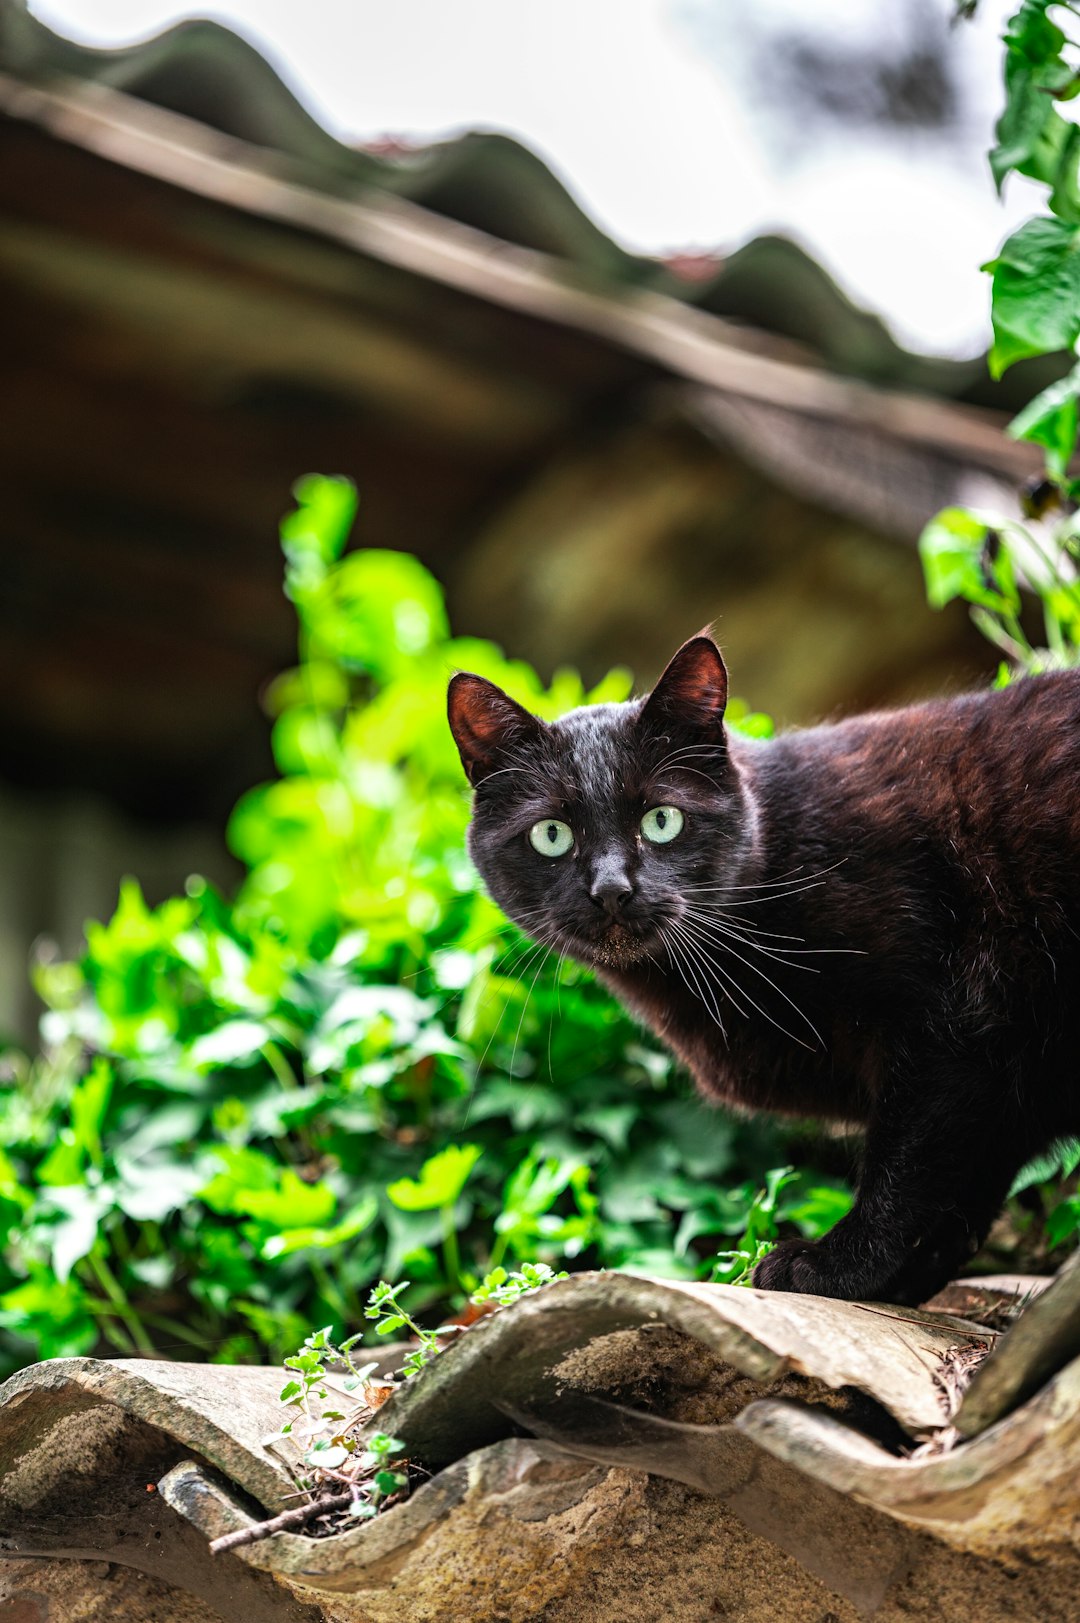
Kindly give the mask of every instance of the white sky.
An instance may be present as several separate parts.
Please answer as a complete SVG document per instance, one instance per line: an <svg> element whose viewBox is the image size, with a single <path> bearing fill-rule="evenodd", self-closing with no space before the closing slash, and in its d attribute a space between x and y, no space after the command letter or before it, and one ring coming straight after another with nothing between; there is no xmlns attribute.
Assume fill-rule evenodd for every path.
<svg viewBox="0 0 1080 1623"><path fill-rule="evenodd" d="M1016 181L1004 207L996 200L982 154L1001 100L998 34L1006 0L984 0L979 21L962 29L957 55L973 112L954 150L948 136L882 138L856 131L806 142L774 140L765 125L769 90L751 83L739 42L708 48L701 24L736 29L744 0L303 0L225 0L202 9L170 0L31 0L31 10L50 27L88 44L122 45L157 31L185 14L213 15L262 48L322 122L346 139L365 140L388 134L425 139L469 128L505 129L541 154L605 231L629 248L649 253L686 248L730 248L762 230L783 230L806 245L857 301L884 314L900 341L916 348L965 355L984 346L988 333L988 279L977 270L1011 227L1037 206ZM797 15L848 39L882 25L882 0L753 0L774 15Z"/></svg>

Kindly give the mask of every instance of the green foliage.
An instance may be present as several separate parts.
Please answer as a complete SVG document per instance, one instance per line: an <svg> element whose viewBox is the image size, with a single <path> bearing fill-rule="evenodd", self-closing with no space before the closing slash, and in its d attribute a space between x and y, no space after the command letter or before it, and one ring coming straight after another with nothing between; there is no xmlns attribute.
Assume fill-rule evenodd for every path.
<svg viewBox="0 0 1080 1623"><path fill-rule="evenodd" d="M457 1327L453 1325L430 1331L418 1324L399 1300L409 1290L409 1281L403 1281L394 1287L381 1279L371 1292L365 1311L366 1318L376 1321L374 1327L376 1335L385 1336L405 1330L417 1343L403 1358L400 1373L406 1378L415 1374L435 1357L441 1349L440 1333ZM523 1296L569 1276L565 1271L555 1272L548 1264L541 1262L525 1262L520 1269L511 1273L501 1266L488 1272L469 1298L471 1304L489 1309L510 1306Z"/></svg>
<svg viewBox="0 0 1080 1623"><path fill-rule="evenodd" d="M1070 1139L1060 1141L1049 1150L1026 1163L1017 1174L1008 1192L1011 1199L1031 1188L1049 1181L1067 1178L1080 1166L1080 1141Z"/></svg>
<svg viewBox="0 0 1080 1623"><path fill-rule="evenodd" d="M356 498L346 481L308 478L282 531L288 593L299 615L301 661L269 689L278 779L243 796L228 835L246 876L232 900L193 877L183 894L151 909L130 879L109 922L89 924L81 962L39 964L35 981L48 1007L39 1058L9 1054L0 1088L0 1360L9 1367L32 1357L103 1349L246 1360L295 1348L316 1324L364 1325L367 1294L377 1280L407 1278L408 1314L441 1317L495 1270L509 1270L501 1288L556 1260L696 1275L710 1235L738 1232L781 1140L772 1128L736 1124L698 1103L687 1081L580 967L539 954L487 900L465 855L466 786L444 716L447 676L459 666L484 673L545 718L584 702L625 698L631 679L617 671L591 691L565 669L549 684L487 642L451 636L437 583L411 556L345 550ZM767 731L766 718L745 716L748 731Z"/></svg>
<svg viewBox="0 0 1080 1623"><path fill-rule="evenodd" d="M995 1226L988 1248L989 1265L1039 1273L1054 1265L1053 1252L1059 1247L1074 1246L1080 1230L1080 1197L1077 1193L1077 1174L1080 1169L1080 1140L1062 1140L1021 1167L1009 1191L1008 1204L1002 1222Z"/></svg>
<svg viewBox="0 0 1080 1623"><path fill-rule="evenodd" d="M1059 1142L1020 1169L1009 1191L1013 1221L1021 1233L1031 1226L1032 1216L1042 1229L1046 1246L1052 1249L1074 1240L1080 1231L1080 1198L1075 1191L1075 1174L1080 1165L1080 1141L1067 1139ZM1025 1196L1028 1214L1016 1199Z"/></svg>
<svg viewBox="0 0 1080 1623"><path fill-rule="evenodd" d="M352 1514L356 1516L370 1516L376 1514L386 1500L407 1487L409 1477L403 1472L393 1469L392 1463L396 1456L404 1453L405 1443L382 1432L376 1432L367 1439L367 1447L362 1461L372 1471L372 1490L364 1505L353 1508Z"/></svg>
<svg viewBox="0 0 1080 1623"><path fill-rule="evenodd" d="M1010 432L1015 438L1028 440L1043 447L1049 472L1056 481L1063 481L1076 444L1078 423L1078 393L1080 389L1080 375L1075 367L1066 377L1050 385L1019 413L1010 426Z"/></svg>
<svg viewBox="0 0 1080 1623"><path fill-rule="evenodd" d="M996 377L1017 359L1072 348L1080 332L1080 272L1077 268L1077 227L1080 223L1080 130L1059 112L1058 104L1074 99L1080 89L1080 76L1066 54L1075 43L1047 13L1072 21L1071 10L1050 0L1025 0L1006 25L1004 71L1006 102L989 157L991 169L999 191L1014 170L1046 186L1051 217L1030 220L1009 238L998 257L987 266L994 276L993 307L995 342L989 360Z"/></svg>
<svg viewBox="0 0 1080 1623"><path fill-rule="evenodd" d="M1007 656L1000 680L1007 680L1010 668L1034 671L1080 664L1080 585L1077 578L1080 538L1076 515L1080 484L1067 476L1080 428L1080 365L1040 393L1010 424L1010 435L1040 445L1045 455L1046 477L1024 493L1023 514L1004 517L951 507L926 526L920 544L929 599L936 608L958 598L970 603L974 622ZM1080 76L1072 60L1077 42L1064 29L1075 25L1075 10L1044 0L1026 0L1008 22L1004 36L1006 103L989 161L999 191L1014 170L1046 186L1048 213L1026 221L985 268L992 274L993 345L988 360L995 377L1019 359L1075 349L1080 336L1080 130L1057 109L1080 93ZM1021 582L1039 598L1044 640L1033 644L1024 625Z"/></svg>

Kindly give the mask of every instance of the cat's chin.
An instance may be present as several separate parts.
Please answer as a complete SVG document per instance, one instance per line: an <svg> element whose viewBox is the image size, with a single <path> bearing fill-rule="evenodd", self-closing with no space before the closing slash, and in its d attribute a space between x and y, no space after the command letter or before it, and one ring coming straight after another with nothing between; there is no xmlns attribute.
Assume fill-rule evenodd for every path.
<svg viewBox="0 0 1080 1623"><path fill-rule="evenodd" d="M650 942L622 926L614 926L607 935L595 941L588 943L587 952L589 959L597 966L603 968L626 968L645 961L650 955Z"/></svg>

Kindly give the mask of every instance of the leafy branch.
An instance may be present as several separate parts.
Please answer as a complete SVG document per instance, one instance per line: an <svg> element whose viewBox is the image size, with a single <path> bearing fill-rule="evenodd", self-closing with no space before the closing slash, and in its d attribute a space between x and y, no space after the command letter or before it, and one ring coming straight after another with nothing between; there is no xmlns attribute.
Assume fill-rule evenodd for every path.
<svg viewBox="0 0 1080 1623"><path fill-rule="evenodd" d="M1046 213L1025 222L983 268L991 274L993 339L988 366L996 378L1018 360L1076 349L1080 336L1080 127L1061 111L1080 95L1080 66L1077 59L1080 24L1076 8L1049 0L1026 0L1009 19L1003 36L1005 103L988 161L999 193L1011 173L1019 173L1047 188ZM954 506L939 514L925 529L919 543L929 600L938 609L957 597L969 603L975 625L1007 658L998 679L1007 681L1011 667L1031 672L1080 664L1080 587L1078 583L1080 482L1068 476L1080 428L1080 364L1044 390L1009 425L1010 436L1042 447L1046 473L1023 491L1020 515L1000 516ZM1023 627L1021 582L1033 590L1041 603L1044 642L1034 646Z"/></svg>

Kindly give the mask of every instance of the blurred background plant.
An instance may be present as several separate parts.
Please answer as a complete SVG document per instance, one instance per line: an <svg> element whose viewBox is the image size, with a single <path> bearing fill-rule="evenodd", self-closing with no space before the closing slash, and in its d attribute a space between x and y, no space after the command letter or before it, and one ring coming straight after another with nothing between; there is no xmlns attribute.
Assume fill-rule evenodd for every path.
<svg viewBox="0 0 1080 1623"><path fill-rule="evenodd" d="M4 1228L0 1321L6 1362L105 1348L240 1360L291 1350L315 1323L361 1328L367 1289L378 1278L410 1280L409 1312L445 1315L492 1269L537 1261L639 1268L688 1277L710 1272L709 1255L744 1227L766 1169L780 1156L778 1130L709 1112L674 1065L575 964L554 962L511 928L483 894L464 853L467 791L445 719L446 678L459 666L482 672L547 719L577 704L626 698L631 677L618 669L588 693L573 671L559 671L550 685L485 641L451 637L438 583L408 554L345 550L357 500L349 482L311 476L296 487L299 505L282 526L287 592L299 616L301 662L268 690L279 779L243 796L229 824L229 842L246 873L234 899L193 878L184 894L151 909L131 879L110 922L89 925L83 960L38 964L35 983L47 1006L40 1058L10 1057L0 1104L0 1215ZM768 1208L812 1233L850 1204L842 1182L803 1171ZM768 733L768 719L734 706L735 725Z"/></svg>

